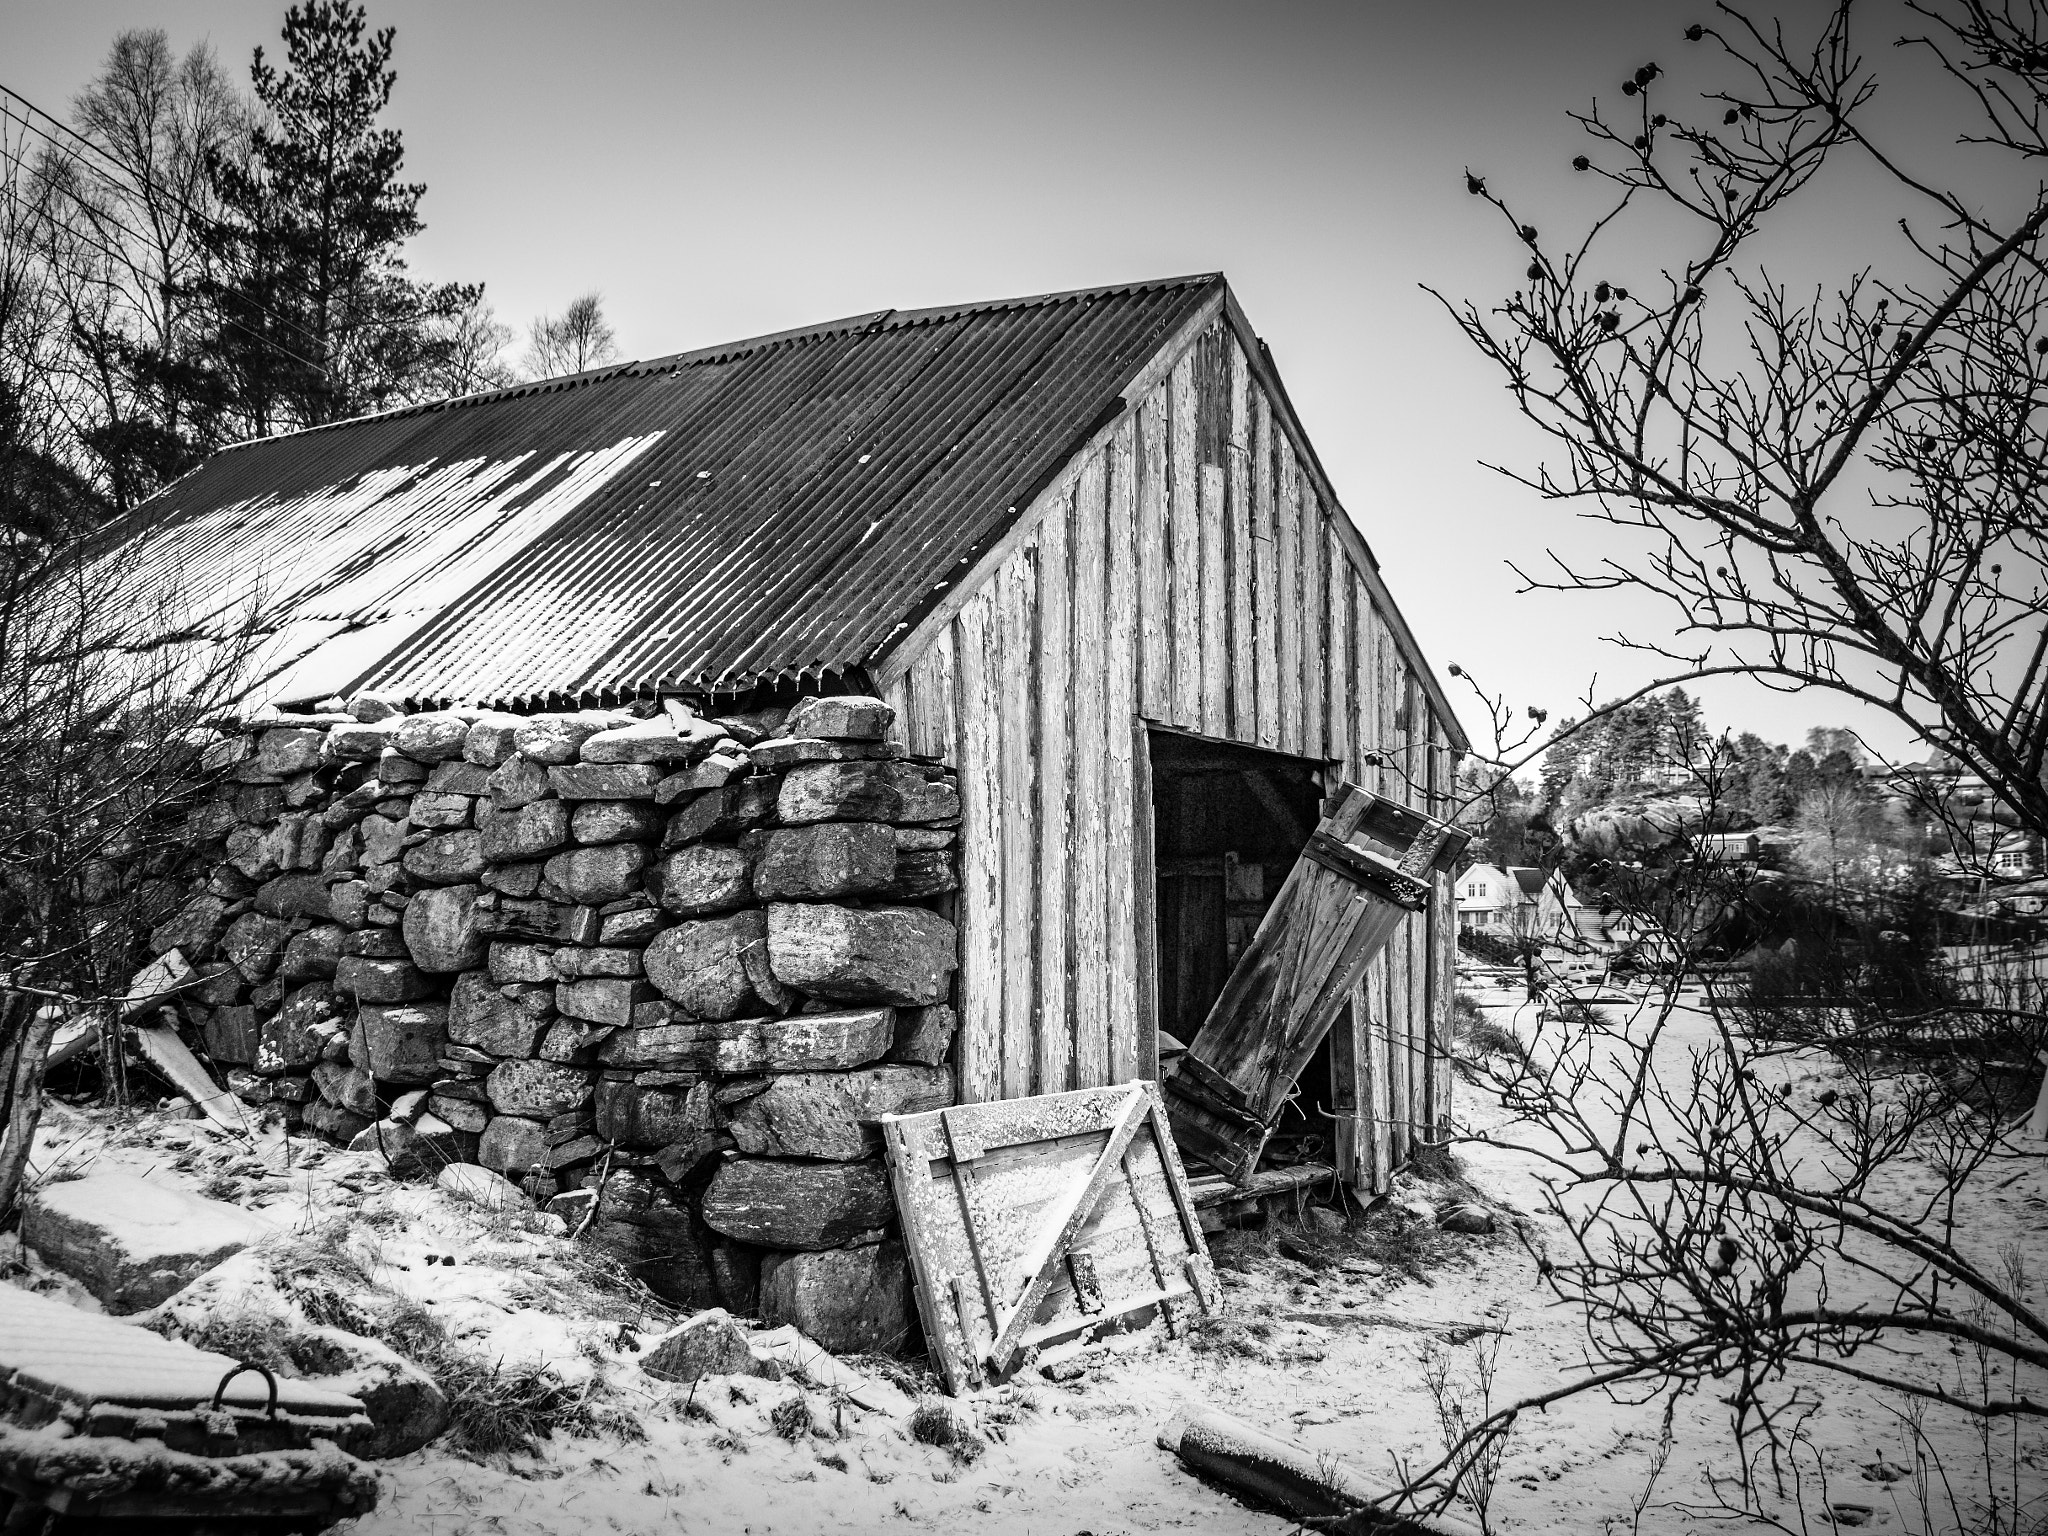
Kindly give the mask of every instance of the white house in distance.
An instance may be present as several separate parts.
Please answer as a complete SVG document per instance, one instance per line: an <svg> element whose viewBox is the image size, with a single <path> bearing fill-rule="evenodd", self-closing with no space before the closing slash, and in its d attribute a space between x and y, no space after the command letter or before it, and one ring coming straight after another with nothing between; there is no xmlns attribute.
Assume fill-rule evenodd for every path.
<svg viewBox="0 0 2048 1536"><path fill-rule="evenodd" d="M1476 864L1457 876L1455 883L1459 930L1535 938L1545 942L1577 945L1600 937L1595 924L1593 933L1585 930L1583 905L1560 871L1547 876L1537 867Z"/></svg>

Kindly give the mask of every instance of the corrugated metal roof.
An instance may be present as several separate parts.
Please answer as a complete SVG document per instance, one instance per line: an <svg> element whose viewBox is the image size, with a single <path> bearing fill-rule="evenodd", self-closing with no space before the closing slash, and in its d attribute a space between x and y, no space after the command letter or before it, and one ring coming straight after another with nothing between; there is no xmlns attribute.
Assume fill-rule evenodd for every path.
<svg viewBox="0 0 2048 1536"><path fill-rule="evenodd" d="M160 591L176 591L193 624L220 631L256 611L276 630L264 654L265 695L287 702L369 687L420 700L740 687L761 678L866 665L1009 523L1106 414L1135 375L1222 284L1213 274L956 308L877 314L239 445L218 455L137 511L120 558Z"/></svg>

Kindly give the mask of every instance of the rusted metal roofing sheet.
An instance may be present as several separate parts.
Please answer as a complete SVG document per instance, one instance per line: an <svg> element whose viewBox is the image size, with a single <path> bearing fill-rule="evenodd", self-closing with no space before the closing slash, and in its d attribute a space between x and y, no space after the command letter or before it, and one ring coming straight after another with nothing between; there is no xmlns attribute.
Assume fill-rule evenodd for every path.
<svg viewBox="0 0 2048 1536"><path fill-rule="evenodd" d="M218 631L255 612L267 628L264 694L285 703L368 687L413 698L494 700L606 691L734 689L760 679L865 666L1016 516L1115 404L1132 379L1222 284L1218 275L956 308L879 314L246 444L221 453L138 511L120 560L178 601L193 626Z"/></svg>

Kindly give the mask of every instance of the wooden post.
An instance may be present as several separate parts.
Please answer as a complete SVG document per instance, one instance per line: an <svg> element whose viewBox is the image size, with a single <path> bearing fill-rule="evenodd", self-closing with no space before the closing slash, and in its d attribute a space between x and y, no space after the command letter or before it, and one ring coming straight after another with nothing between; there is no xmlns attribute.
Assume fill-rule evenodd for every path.
<svg viewBox="0 0 2048 1536"><path fill-rule="evenodd" d="M2048 1073L2044 1073L2043 1084L2028 1123L2028 1136L2035 1140L2048 1139ZM2048 1067L2048 1050L2036 1051L2036 1060Z"/></svg>

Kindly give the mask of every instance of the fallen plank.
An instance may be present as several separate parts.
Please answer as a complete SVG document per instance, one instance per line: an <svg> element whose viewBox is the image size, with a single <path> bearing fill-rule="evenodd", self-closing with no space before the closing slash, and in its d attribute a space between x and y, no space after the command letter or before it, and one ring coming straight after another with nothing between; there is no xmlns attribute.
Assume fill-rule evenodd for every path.
<svg viewBox="0 0 2048 1536"><path fill-rule="evenodd" d="M1362 1476L1337 1460L1272 1436L1219 1411L1204 1408L1175 1419L1159 1434L1158 1443L1195 1471L1305 1519L1339 1521L1321 1528L1358 1536L1477 1536L1479 1528L1453 1515L1421 1517L1388 1513L1378 1504L1395 1490Z"/></svg>
<svg viewBox="0 0 2048 1536"><path fill-rule="evenodd" d="M1503 1334L1507 1331L1497 1325L1459 1320L1412 1319L1379 1312L1343 1311L1301 1311L1278 1314L1281 1320L1327 1328L1351 1327L1384 1328L1445 1336L1452 1344L1463 1343L1485 1334Z"/></svg>
<svg viewBox="0 0 2048 1536"><path fill-rule="evenodd" d="M218 1085L173 1029L163 1024L135 1026L135 1035L142 1054L166 1079L197 1104L206 1117L224 1129L241 1136L252 1136L255 1128L246 1105Z"/></svg>

